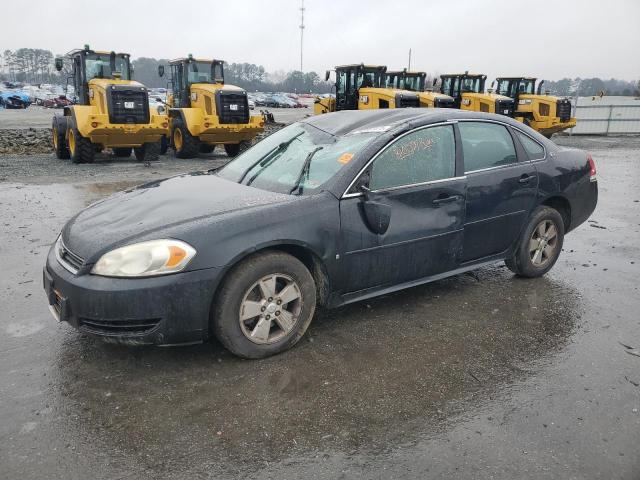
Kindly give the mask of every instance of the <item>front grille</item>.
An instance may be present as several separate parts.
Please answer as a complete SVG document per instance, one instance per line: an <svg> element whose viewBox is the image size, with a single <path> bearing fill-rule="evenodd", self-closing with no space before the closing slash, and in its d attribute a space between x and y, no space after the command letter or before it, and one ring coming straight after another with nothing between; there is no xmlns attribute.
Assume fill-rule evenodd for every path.
<svg viewBox="0 0 640 480"><path fill-rule="evenodd" d="M510 117L514 117L514 101L511 99L500 99L496 101L496 113Z"/></svg>
<svg viewBox="0 0 640 480"><path fill-rule="evenodd" d="M249 107L246 92L242 91L230 91L218 90L216 93L216 108L220 124L244 124L249 122Z"/></svg>
<svg viewBox="0 0 640 480"><path fill-rule="evenodd" d="M121 320L104 320L84 318L79 318L79 325L82 330L93 334L110 336L127 335L140 335L148 333L152 330L159 324L161 319L143 319Z"/></svg>
<svg viewBox="0 0 640 480"><path fill-rule="evenodd" d="M571 102L567 99L562 99L557 101L557 115L560 119L561 122L568 122L571 117L571 108L572 110Z"/></svg>
<svg viewBox="0 0 640 480"><path fill-rule="evenodd" d="M73 273L76 273L82 266L84 262L83 258L75 254L68 249L60 239L58 244L56 253L58 259L62 266Z"/></svg>
<svg viewBox="0 0 640 480"><path fill-rule="evenodd" d="M455 103L454 99L450 98L443 97L439 97L434 100L434 107L437 108L453 108L455 107Z"/></svg>
<svg viewBox="0 0 640 480"><path fill-rule="evenodd" d="M420 108L420 103L419 96L416 94L407 94L397 93L396 96L396 100L395 102L396 108Z"/></svg>
<svg viewBox="0 0 640 480"><path fill-rule="evenodd" d="M109 88L108 102L110 123L117 124L148 124L150 121L148 93L145 87L138 87L126 85L114 85Z"/></svg>

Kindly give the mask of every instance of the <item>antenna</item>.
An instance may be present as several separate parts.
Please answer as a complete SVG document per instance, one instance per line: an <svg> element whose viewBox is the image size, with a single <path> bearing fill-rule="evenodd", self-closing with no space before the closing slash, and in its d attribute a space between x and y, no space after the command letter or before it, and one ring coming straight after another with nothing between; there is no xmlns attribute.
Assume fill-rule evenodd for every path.
<svg viewBox="0 0 640 480"><path fill-rule="evenodd" d="M303 35L305 27L304 22L304 15L305 9L304 4L304 0L301 0L301 9L300 7L301 15L301 23L299 27L300 29L300 70L302 73L303 69Z"/></svg>

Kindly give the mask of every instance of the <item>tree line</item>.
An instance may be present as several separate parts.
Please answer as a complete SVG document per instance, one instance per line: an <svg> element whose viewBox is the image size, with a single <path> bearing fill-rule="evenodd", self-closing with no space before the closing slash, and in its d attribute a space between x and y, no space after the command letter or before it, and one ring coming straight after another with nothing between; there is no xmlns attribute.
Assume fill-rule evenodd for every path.
<svg viewBox="0 0 640 480"><path fill-rule="evenodd" d="M303 93L327 93L332 91L332 84L323 80L316 72L292 71L278 74L267 72L263 66L249 63L225 63L225 82L236 85L249 91L281 91ZM68 72L66 68L61 72L57 72L54 67L54 55L50 50L27 48L21 48L14 51L6 49L0 56L0 81L24 82L33 84L48 83L66 85ZM607 95L640 96L640 80L634 82L615 79L602 79L597 78L565 78L555 81L546 81L543 88L553 94L561 96L591 96L598 95L602 92ZM135 79L150 87L166 87L168 79L158 77L157 66L169 64L166 59L140 57L132 61Z"/></svg>

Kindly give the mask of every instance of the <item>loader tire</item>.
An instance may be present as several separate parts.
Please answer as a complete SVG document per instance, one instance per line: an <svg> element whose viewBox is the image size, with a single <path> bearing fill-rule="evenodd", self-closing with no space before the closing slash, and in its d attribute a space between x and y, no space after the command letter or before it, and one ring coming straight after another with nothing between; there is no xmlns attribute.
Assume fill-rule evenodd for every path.
<svg viewBox="0 0 640 480"><path fill-rule="evenodd" d="M198 138L191 135L182 119L176 119L173 126L171 138L176 157L184 159L196 157L198 155L200 148L200 142Z"/></svg>
<svg viewBox="0 0 640 480"><path fill-rule="evenodd" d="M66 139L67 121L65 117L58 117L54 116L52 124L52 141L55 154L58 159L69 159L70 155Z"/></svg>
<svg viewBox="0 0 640 480"><path fill-rule="evenodd" d="M72 162L77 164L80 163L93 163L95 156L95 145L87 138L82 136L77 129L74 123L69 125L68 132L68 146Z"/></svg>
<svg viewBox="0 0 640 480"><path fill-rule="evenodd" d="M161 149L161 142L150 142L142 145L142 146L134 148L134 152L135 156L138 161L145 161L147 162L158 161Z"/></svg>
<svg viewBox="0 0 640 480"><path fill-rule="evenodd" d="M200 145L200 153L210 154L211 153L215 150L215 145L205 144L204 143Z"/></svg>
<svg viewBox="0 0 640 480"><path fill-rule="evenodd" d="M160 145L160 153L161 155L165 155L167 153L169 144L168 139L166 136L162 136L161 138Z"/></svg>
<svg viewBox="0 0 640 480"><path fill-rule="evenodd" d="M131 147L113 147L112 150L114 156L120 158L125 158L130 157L132 151Z"/></svg>
<svg viewBox="0 0 640 480"><path fill-rule="evenodd" d="M224 147L225 151L229 157L233 158L248 149L251 145L249 141L242 141L237 144L225 144Z"/></svg>

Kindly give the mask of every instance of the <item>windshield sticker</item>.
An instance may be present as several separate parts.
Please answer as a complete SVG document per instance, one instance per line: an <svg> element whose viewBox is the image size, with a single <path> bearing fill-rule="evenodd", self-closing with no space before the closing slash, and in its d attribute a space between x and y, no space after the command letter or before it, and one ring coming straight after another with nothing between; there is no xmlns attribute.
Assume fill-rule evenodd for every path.
<svg viewBox="0 0 640 480"><path fill-rule="evenodd" d="M372 127L373 128L357 130L350 133L350 135L353 135L367 133L382 133L388 131L392 127L389 125L386 126Z"/></svg>
<svg viewBox="0 0 640 480"><path fill-rule="evenodd" d="M338 158L338 162L342 164L346 164L349 162L350 162L354 155L353 153L344 153Z"/></svg>
<svg viewBox="0 0 640 480"><path fill-rule="evenodd" d="M397 160L402 160L420 150L426 150L431 149L434 143L432 139L419 138L421 139L414 140L402 145L399 145L393 148L393 153Z"/></svg>

